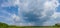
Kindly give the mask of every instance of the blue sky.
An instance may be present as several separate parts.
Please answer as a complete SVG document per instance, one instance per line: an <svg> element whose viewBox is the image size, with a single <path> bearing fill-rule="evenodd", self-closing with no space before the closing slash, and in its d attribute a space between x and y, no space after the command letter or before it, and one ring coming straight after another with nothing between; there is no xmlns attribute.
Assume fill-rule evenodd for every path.
<svg viewBox="0 0 60 28"><path fill-rule="evenodd" d="M26 26L49 26L57 24L55 23L60 23L59 19L60 21L60 0L0 0L0 22L2 22L12 25Z"/></svg>

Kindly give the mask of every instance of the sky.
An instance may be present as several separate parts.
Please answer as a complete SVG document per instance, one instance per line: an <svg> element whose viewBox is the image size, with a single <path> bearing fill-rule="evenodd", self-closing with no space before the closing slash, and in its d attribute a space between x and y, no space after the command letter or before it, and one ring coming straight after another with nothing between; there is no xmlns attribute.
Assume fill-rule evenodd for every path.
<svg viewBox="0 0 60 28"><path fill-rule="evenodd" d="M60 23L60 0L0 0L0 22L3 22L8 24L11 25L24 26L52 26L58 23Z"/></svg>

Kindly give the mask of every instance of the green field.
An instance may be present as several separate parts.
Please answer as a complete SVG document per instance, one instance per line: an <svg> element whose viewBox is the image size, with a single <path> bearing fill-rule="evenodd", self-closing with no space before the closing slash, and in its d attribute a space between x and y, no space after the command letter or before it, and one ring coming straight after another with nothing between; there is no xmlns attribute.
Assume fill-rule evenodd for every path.
<svg viewBox="0 0 60 28"><path fill-rule="evenodd" d="M57 25L57 24L54 26L20 26L10 25L3 23L0 22L0 28L60 28L60 25Z"/></svg>
<svg viewBox="0 0 60 28"><path fill-rule="evenodd" d="M39 26L30 26L20 27L16 26L18 27L14 26L15 27L10 26L12 27L6 27L9 28L60 28L60 27L56 27L46 26L41 27L43 26L37 27Z"/></svg>

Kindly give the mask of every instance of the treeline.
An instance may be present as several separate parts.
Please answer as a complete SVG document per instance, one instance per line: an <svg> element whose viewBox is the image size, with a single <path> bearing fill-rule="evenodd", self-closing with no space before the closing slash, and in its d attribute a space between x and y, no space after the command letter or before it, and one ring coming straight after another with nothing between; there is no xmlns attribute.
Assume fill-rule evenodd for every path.
<svg viewBox="0 0 60 28"><path fill-rule="evenodd" d="M12 25L8 25L8 24L0 22L0 28L24 28L24 27Z"/></svg>

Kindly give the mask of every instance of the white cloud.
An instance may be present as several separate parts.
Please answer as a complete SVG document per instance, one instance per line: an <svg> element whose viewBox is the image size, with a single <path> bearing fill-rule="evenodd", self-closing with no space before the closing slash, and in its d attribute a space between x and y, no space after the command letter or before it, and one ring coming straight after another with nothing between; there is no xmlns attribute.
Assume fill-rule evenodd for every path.
<svg viewBox="0 0 60 28"><path fill-rule="evenodd" d="M12 20L18 21L22 21L22 17L17 16L16 14L12 14L11 16Z"/></svg>
<svg viewBox="0 0 60 28"><path fill-rule="evenodd" d="M41 20L42 19L42 20L48 20L44 22L43 25L49 26L48 25L54 25L55 24L55 20L57 17L60 17L59 15L60 15L60 13L55 12L56 11L55 9L56 9L56 7L58 7L59 6L59 4L57 0L51 0L50 2L49 0L45 0L45 1L44 0L37 0L35 1L35 0L27 0L21 3L20 0L16 0L15 1L13 0L13 2L11 2L12 0L10 2L1 4L2 7L10 6L11 5L12 6L12 5L15 6L15 5L18 5L18 15L15 14L11 14L6 12L5 13L9 14L10 15L10 18L9 19L6 19L7 21L12 21L14 25L15 24L15 25L18 25L19 24L20 26L33 26L35 23L31 23L30 21L28 24L27 21L24 20L24 18L26 18L27 19L28 17L24 17L24 16L22 16L22 14L24 11L25 13L33 12L35 15L39 15L39 17L38 17ZM49 19L44 19L44 18L49 18ZM19 23L16 23L16 22L19 22ZM53 20L53 22L51 20ZM5 17L8 18L8 17ZM43 15L41 16L41 15ZM15 21L17 21L15 22ZM44 1L44 2L43 1ZM42 2L43 2L43 3ZM20 22L21 21L21 22Z"/></svg>
<svg viewBox="0 0 60 28"><path fill-rule="evenodd" d="M2 2L1 7L7 7L14 6L14 4L15 0L7 0L7 2L5 1L6 2ZM5 0L3 0L3 1L4 1Z"/></svg>
<svg viewBox="0 0 60 28"><path fill-rule="evenodd" d="M17 5L19 6L19 9L18 10L19 12L18 13L19 13L19 16L23 16L21 15L22 14L22 12L26 12L27 13L28 12L28 13L31 12L32 9L34 14L39 15L40 14L40 12L42 13L42 17L41 18L44 18L45 16L49 16L49 18L51 20L53 19L54 20L53 18L54 18L55 15L57 16L56 14L54 14L56 10L55 9L56 9L56 7L58 7L59 6L59 4L57 0L51 0L51 1L48 1L48 0L45 1L44 4L40 5L41 3L38 3L39 6L35 5L37 2L34 2L34 0L32 2L34 2L33 4L31 2L28 2L28 0L27 0L27 2L24 3L21 3L17 1L15 3L18 3L16 4ZM49 21L47 22L47 25L53 25L55 22L52 24L52 22ZM42 12L37 10L41 10L41 8L43 8L43 11ZM27 7L33 7L31 9ZM21 26L23 23L21 23ZM27 24L30 24L30 23L27 23ZM31 3L31 5L29 5ZM37 9L40 8L40 9ZM53 18L50 17L53 17ZM41 1L39 0L41 2ZM28 4L28 3L30 3ZM34 3L36 3L34 4ZM39 6L41 6L39 7ZM34 10L36 10L34 11ZM38 1L38 0L37 0ZM29 6L28 5L29 5ZM36 6L36 7L35 6ZM43 7L42 7L43 6ZM37 12L38 12L38 13ZM37 14L36 14L37 13ZM23 17L22 17L23 18ZM51 19L50 18L51 18ZM43 19L44 20L44 19ZM46 19L47 20L47 19ZM23 21L24 22L24 21ZM25 25L25 24L24 24ZM45 24L44 25L45 25Z"/></svg>
<svg viewBox="0 0 60 28"><path fill-rule="evenodd" d="M43 26L51 26L55 25L56 22L54 21L46 21L48 22L44 22ZM53 22L53 23L52 24L52 22Z"/></svg>
<svg viewBox="0 0 60 28"><path fill-rule="evenodd" d="M50 14L51 16L50 16L50 19L43 24L48 26L49 25L50 26L50 25L53 25L56 24L57 21L56 20L59 17L60 13L58 13L56 12L56 7L58 7L59 5L58 1L57 0L46 1L44 5L44 12L42 13L44 18L44 15L47 16ZM53 23L52 21L54 21ZM49 21L49 20L51 20ZM50 11L50 12L49 12ZM52 12L53 12L53 13ZM52 13L52 14L51 13ZM52 21L51 21L52 20ZM55 22L55 23L54 23Z"/></svg>
<svg viewBox="0 0 60 28"><path fill-rule="evenodd" d="M19 26L33 26L35 24L31 23L20 23Z"/></svg>

